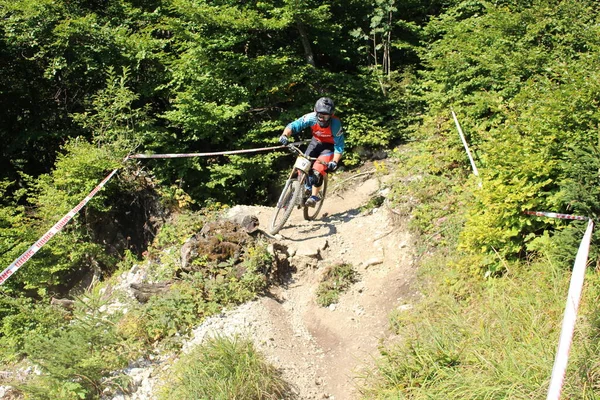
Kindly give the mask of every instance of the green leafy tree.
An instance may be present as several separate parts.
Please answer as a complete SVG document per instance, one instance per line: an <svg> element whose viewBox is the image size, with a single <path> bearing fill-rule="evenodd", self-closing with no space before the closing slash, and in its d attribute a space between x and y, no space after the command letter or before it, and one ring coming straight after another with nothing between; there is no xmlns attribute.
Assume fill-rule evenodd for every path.
<svg viewBox="0 0 600 400"><path fill-rule="evenodd" d="M597 142L598 113L596 104L597 80L588 78L598 75L589 62L598 57L597 12L591 1L582 3L543 1L530 6L511 1L499 6L479 1L476 8L465 8L468 3L462 3L431 23L427 31L434 40L423 57L429 70L423 73L427 90L425 96L432 112L431 123L444 123L443 135L448 137L445 142L458 150L461 146L449 115L451 106L458 110L462 126L467 128L467 138L477 158L483 182L483 188L477 191L462 236L463 249L491 254L498 262L496 251L502 256L524 255L526 243L545 229L552 231L562 223L524 216L521 211L535 209L570 212L564 193L572 172L565 168L571 146L587 148ZM459 162L466 164L467 158L462 156Z"/></svg>
<svg viewBox="0 0 600 400"><path fill-rule="evenodd" d="M0 104L5 111L1 115L0 138L4 144L0 159L2 176L14 180L20 180L19 171L35 176L50 171L60 147L67 139L85 134L69 116L74 112L85 112L85 102L103 88L108 67L112 66L117 70L127 67L134 72L135 92L140 93L137 102L158 101L157 86L162 83L166 74L162 59L165 37L160 28L160 12L140 10L127 1L111 0L105 2L8 0L0 0L0 17L4 21L0 30L0 51L7 62L1 65L0 92ZM147 8L153 2L143 2Z"/></svg>

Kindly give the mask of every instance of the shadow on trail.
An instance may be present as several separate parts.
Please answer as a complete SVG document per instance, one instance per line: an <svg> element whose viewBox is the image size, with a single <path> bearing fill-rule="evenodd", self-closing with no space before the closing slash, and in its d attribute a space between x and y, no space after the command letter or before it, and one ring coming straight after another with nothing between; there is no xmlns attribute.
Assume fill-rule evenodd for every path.
<svg viewBox="0 0 600 400"><path fill-rule="evenodd" d="M358 208L354 208L346 211L333 214L324 216L321 220L328 223L339 221L344 222L348 222L359 215L362 211Z"/></svg>
<svg viewBox="0 0 600 400"><path fill-rule="evenodd" d="M290 224L283 228L280 234L284 239L295 242L303 242L322 237L327 237L337 233L337 228L333 224L320 221L312 221L306 225ZM289 233L295 236L299 234L302 237L296 238L285 234L284 230L289 230L293 230ZM320 232L325 228L326 232Z"/></svg>
<svg viewBox="0 0 600 400"><path fill-rule="evenodd" d="M345 223L350 221L361 213L360 209L355 208L346 211L333 214L324 213L324 217L315 221L305 222L301 224L290 224L284 227L280 233L282 237L288 240L300 243L314 239L327 237L336 234L338 230L335 223ZM286 235L283 231L292 230ZM293 236L299 235L302 237L296 238L292 237Z"/></svg>

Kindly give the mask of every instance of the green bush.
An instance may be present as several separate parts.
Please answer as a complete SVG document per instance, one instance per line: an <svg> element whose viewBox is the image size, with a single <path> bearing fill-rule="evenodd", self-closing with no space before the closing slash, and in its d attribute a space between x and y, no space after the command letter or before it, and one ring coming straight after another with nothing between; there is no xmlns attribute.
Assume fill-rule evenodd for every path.
<svg viewBox="0 0 600 400"><path fill-rule="evenodd" d="M72 324L56 328L44 334L34 334L27 337L25 347L28 359L41 369L42 374L17 387L24 392L41 399L61 399L98 398L105 388L122 389L128 385L128 380L124 375L112 373L125 367L130 359L138 355L129 352L124 339L117 333L114 323L98 313L98 309L90 309L90 305L78 304Z"/></svg>
<svg viewBox="0 0 600 400"><path fill-rule="evenodd" d="M192 212L188 210L183 211L173 214L169 220L163 225L157 233L151 246L148 251L149 253L156 252L171 246L180 246L193 234L199 231L206 222L214 218L209 211L201 212Z"/></svg>
<svg viewBox="0 0 600 400"><path fill-rule="evenodd" d="M198 303L202 299L188 283L180 283L171 286L165 294L153 296L150 299L143 307L140 315L146 334L150 341L155 341L181 333L186 334L192 326L201 322L198 313Z"/></svg>
<svg viewBox="0 0 600 400"><path fill-rule="evenodd" d="M220 271L216 274L216 278L205 280L205 284L207 291L207 298L222 305L233 304L237 304L254 299L259 294L265 290L268 284L266 277L273 263L272 255L268 252L266 243L256 243L258 244L246 248L243 256L243 260L241 264L235 266L229 266L225 263L219 264Z"/></svg>
<svg viewBox="0 0 600 400"><path fill-rule="evenodd" d="M0 295L0 359L5 362L16 361L27 354L24 347L26 339L31 336L38 337L43 337L47 335L57 327L68 324L69 315L63 310L47 305L36 303L31 298L14 298L7 295Z"/></svg>

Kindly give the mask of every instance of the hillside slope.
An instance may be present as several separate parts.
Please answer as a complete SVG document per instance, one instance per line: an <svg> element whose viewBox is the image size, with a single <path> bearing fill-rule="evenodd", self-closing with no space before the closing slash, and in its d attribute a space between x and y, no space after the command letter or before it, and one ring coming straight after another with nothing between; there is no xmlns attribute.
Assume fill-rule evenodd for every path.
<svg viewBox="0 0 600 400"><path fill-rule="evenodd" d="M295 211L286 225L275 238L278 243L287 247L291 266L294 271L284 284L272 287L267 296L208 319L193 331L193 337L184 346L185 352L208 336L216 334L227 335L239 334L250 338L271 363L282 370L284 378L293 385L298 399L320 399L325 398L341 400L360 398L355 388L355 379L363 368L371 364L381 341L393 337L388 328L388 315L392 310L409 308L415 294L410 285L416 275L412 263L414 252L410 236L387 207L360 210L375 196L385 195L385 183L389 176L376 178L371 174L345 176L341 174L333 181L331 193L324 204L319 221L304 221L300 211ZM326 308L316 304L316 291L327 267L337 263L350 263L358 273L358 281L340 297L339 302ZM145 381L130 398L135 399L149 399L168 375L173 359L144 372ZM273 211L270 207L237 206L230 210L230 214L252 214L258 217L261 227L266 230ZM334 183L345 181L349 188L343 191Z"/></svg>

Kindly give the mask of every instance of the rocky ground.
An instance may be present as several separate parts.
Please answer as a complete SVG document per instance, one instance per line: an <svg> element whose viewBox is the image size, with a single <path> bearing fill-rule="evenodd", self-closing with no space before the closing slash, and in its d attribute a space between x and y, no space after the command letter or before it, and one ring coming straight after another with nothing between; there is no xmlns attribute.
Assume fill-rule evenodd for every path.
<svg viewBox="0 0 600 400"><path fill-rule="evenodd" d="M416 295L412 286L415 275L413 264L414 253L410 235L403 228L402 221L386 206L361 210L374 196L386 196L386 177L375 177L372 172L360 175L356 173L337 176L330 188L330 193L323 206L322 217L315 221L304 221L300 210L295 210L287 224L274 238L288 248L291 263L295 270L289 281L282 285L273 287L268 295L207 320L193 331L193 335L182 350L187 351L211 334L242 335L250 338L271 363L281 369L285 379L292 384L298 399L325 399L348 400L361 397L355 385L373 363L379 344L394 337L389 330L389 314L393 309L403 310L411 307ZM352 264L359 274L358 282L342 295L338 303L325 308L316 304L316 290L327 267L340 262ZM170 369L172 360L135 370L133 378L141 384L134 395L114 399L150 399ZM274 209L267 207L237 206L230 210L230 215L251 214L258 217L261 228L266 230ZM348 189L341 190L343 180Z"/></svg>

